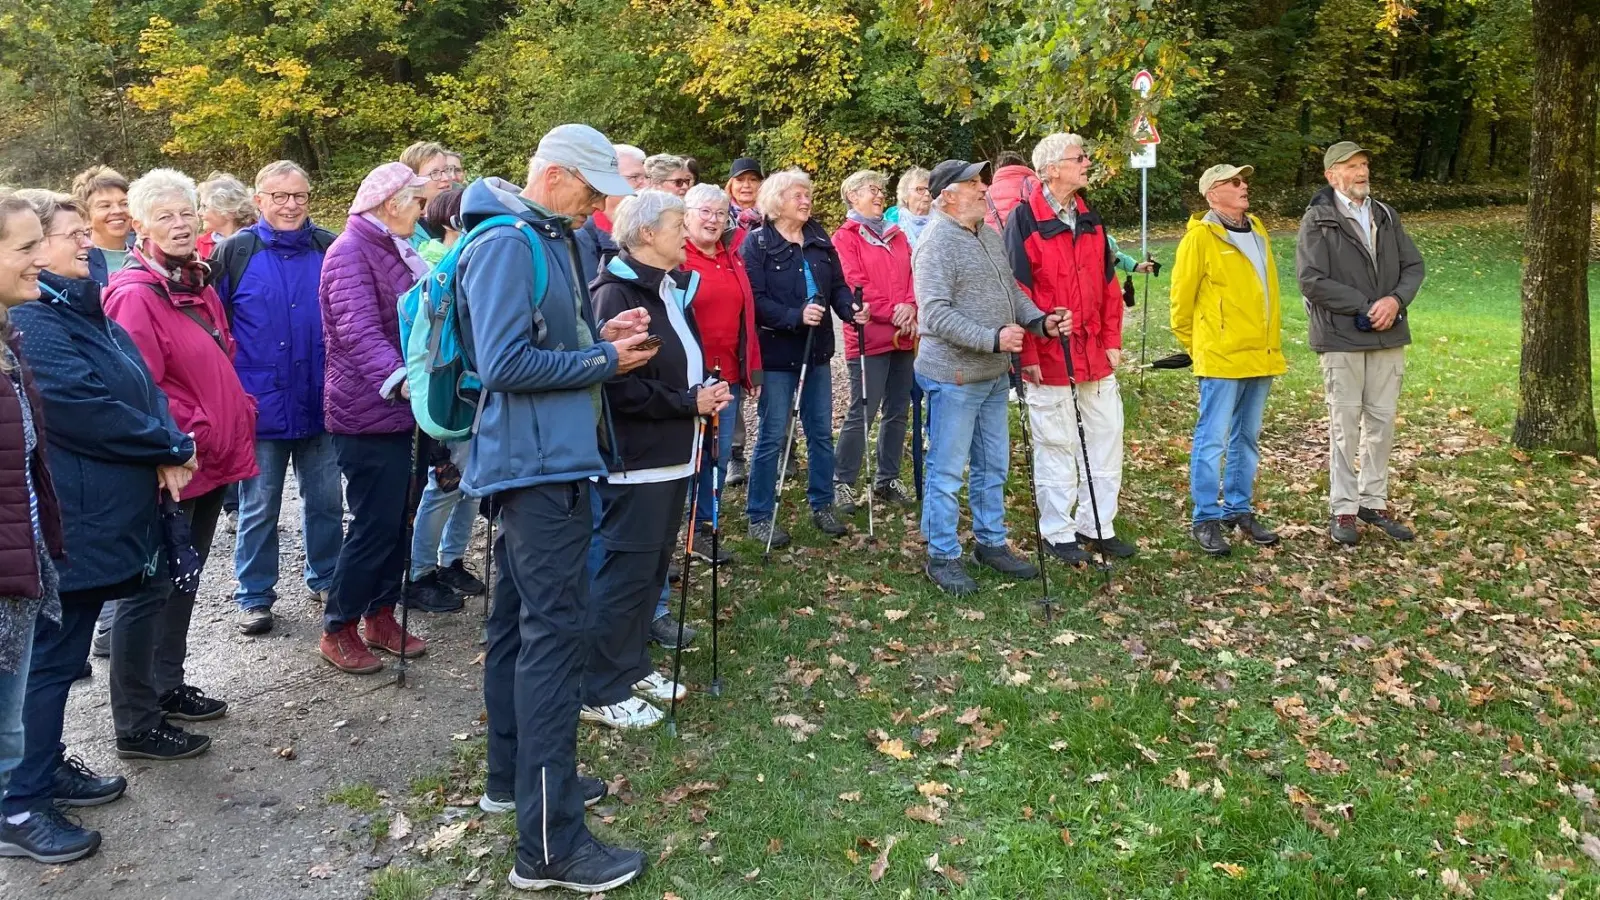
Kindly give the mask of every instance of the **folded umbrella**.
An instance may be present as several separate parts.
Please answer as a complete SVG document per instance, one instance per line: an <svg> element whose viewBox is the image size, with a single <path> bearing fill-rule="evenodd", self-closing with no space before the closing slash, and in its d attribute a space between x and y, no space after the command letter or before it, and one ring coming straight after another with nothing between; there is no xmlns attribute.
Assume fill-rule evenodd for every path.
<svg viewBox="0 0 1600 900"><path fill-rule="evenodd" d="M194 549L189 518L172 498L163 491L161 495L160 510L164 548L167 558L169 575L177 592L192 594L198 592L203 566L198 552Z"/></svg>

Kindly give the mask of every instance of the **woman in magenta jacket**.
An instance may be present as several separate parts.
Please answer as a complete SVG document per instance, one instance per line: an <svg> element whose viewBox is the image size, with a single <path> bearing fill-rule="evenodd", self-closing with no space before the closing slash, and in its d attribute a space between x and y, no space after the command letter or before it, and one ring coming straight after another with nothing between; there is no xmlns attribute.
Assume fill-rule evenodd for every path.
<svg viewBox="0 0 1600 900"><path fill-rule="evenodd" d="M855 488L872 419L882 410L874 476L867 488L883 499L902 504L912 501L899 480L914 375L916 306L912 285L911 246L904 232L884 218L887 180L883 174L863 169L845 179L840 191L849 209L846 223L832 235L846 281L854 291L858 288L871 317L865 328L866 345L864 349L854 326L844 327L845 352L852 400L840 433L835 474L835 505L841 514L853 514L864 499ZM862 402L862 365L866 367L867 403Z"/></svg>
<svg viewBox="0 0 1600 900"><path fill-rule="evenodd" d="M324 258L319 289L325 346L324 423L332 435L352 517L338 561L325 612L320 652L329 663L346 672L367 674L383 667L369 647L414 658L426 651L425 641L403 633L392 611L399 598L406 547L404 537L408 480L412 477L414 424L399 339L397 301L429 268L408 242L424 207L420 190L428 182L400 162L382 164L366 176L349 211L346 230L333 242Z"/></svg>

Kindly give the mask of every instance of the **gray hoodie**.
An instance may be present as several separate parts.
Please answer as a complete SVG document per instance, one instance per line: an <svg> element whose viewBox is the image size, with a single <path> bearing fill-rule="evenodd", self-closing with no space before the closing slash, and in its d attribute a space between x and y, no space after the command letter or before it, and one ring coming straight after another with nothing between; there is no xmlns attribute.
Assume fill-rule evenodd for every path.
<svg viewBox="0 0 1600 900"><path fill-rule="evenodd" d="M920 338L915 364L916 373L939 382L969 384L1004 376L1010 367L1011 355L998 350L999 330L1006 325L1019 324L1042 337L1044 314L1020 289L1012 274L1003 243L997 232L980 222L975 233L935 207L913 253L912 265Z"/></svg>

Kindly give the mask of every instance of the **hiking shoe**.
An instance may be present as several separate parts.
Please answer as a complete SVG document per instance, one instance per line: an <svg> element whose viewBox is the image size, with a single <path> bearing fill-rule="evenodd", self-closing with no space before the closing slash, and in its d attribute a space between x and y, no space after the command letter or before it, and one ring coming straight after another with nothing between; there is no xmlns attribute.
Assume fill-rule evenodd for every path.
<svg viewBox="0 0 1600 900"><path fill-rule="evenodd" d="M908 505L914 502L912 497L905 489L899 480L895 479L875 488L875 494L877 498L895 504Z"/></svg>
<svg viewBox="0 0 1600 900"><path fill-rule="evenodd" d="M681 569L679 565L676 561L669 562L667 577L669 584L678 584L681 580Z"/></svg>
<svg viewBox="0 0 1600 900"><path fill-rule="evenodd" d="M77 808L98 806L118 800L126 791L128 784L125 778L120 776L98 776L77 756L58 758L52 793L52 797L57 805Z"/></svg>
<svg viewBox="0 0 1600 900"><path fill-rule="evenodd" d="M974 554L975 561L1003 574L1025 580L1036 579L1040 573L1036 565L1016 556L1007 545L987 546L980 543L976 546Z"/></svg>
<svg viewBox="0 0 1600 900"><path fill-rule="evenodd" d="M1359 543L1359 533L1356 515L1334 515L1330 521L1329 534L1332 539L1339 543L1353 546Z"/></svg>
<svg viewBox="0 0 1600 900"><path fill-rule="evenodd" d="M383 668L383 663L368 648L359 635L357 622L352 621L336 632L322 634L319 644L320 655L333 666L345 672L355 674L368 674L376 672Z"/></svg>
<svg viewBox="0 0 1600 900"><path fill-rule="evenodd" d="M1061 542L1057 543L1046 541L1046 546L1049 553L1057 558L1074 566L1081 566L1089 564L1092 560L1092 556L1074 541Z"/></svg>
<svg viewBox="0 0 1600 900"><path fill-rule="evenodd" d="M667 651L677 649L679 645L679 622L674 616L668 614L656 618L652 621L649 631L649 639ZM682 625L682 646L687 647L692 643L697 634L697 629L686 624Z"/></svg>
<svg viewBox="0 0 1600 900"><path fill-rule="evenodd" d="M853 515L859 510L858 501L861 499L853 486L841 483L834 486L834 508L842 515Z"/></svg>
<svg viewBox="0 0 1600 900"><path fill-rule="evenodd" d="M74 680L83 680L93 677L93 665L87 658Z"/></svg>
<svg viewBox="0 0 1600 900"><path fill-rule="evenodd" d="M598 707L584 706L580 708L580 720L603 725L620 730L637 730L649 728L660 722L664 716L660 709L641 698L634 697L612 704Z"/></svg>
<svg viewBox="0 0 1600 900"><path fill-rule="evenodd" d="M111 637L109 628L103 628L96 626L91 645L91 655L98 658L109 658L111 654Z"/></svg>
<svg viewBox="0 0 1600 900"><path fill-rule="evenodd" d="M1192 524L1191 534L1204 552L1209 555L1219 557L1231 555L1231 547L1223 533L1223 523L1217 520L1208 520Z"/></svg>
<svg viewBox="0 0 1600 900"><path fill-rule="evenodd" d="M404 640L403 649L405 658L416 658L425 654L428 643L412 634L403 633L399 623L394 616L392 607L385 607L372 615L363 617L362 622L365 642L368 647L380 649L397 656L402 653L402 637Z"/></svg>
<svg viewBox="0 0 1600 900"><path fill-rule="evenodd" d="M192 758L207 752L212 742L208 736L188 732L167 722L158 726L140 734L116 739L116 756L125 759L145 759L161 761L172 761Z"/></svg>
<svg viewBox="0 0 1600 900"><path fill-rule="evenodd" d="M480 798L477 805L484 813L497 814L515 812L516 807L514 794L491 793L486 791Z"/></svg>
<svg viewBox="0 0 1600 900"><path fill-rule="evenodd" d="M1076 536L1078 542L1084 549L1093 553L1101 553L1107 557L1117 559L1127 559L1136 555L1137 549L1133 545L1114 536L1110 536L1099 540L1079 532Z"/></svg>
<svg viewBox="0 0 1600 900"><path fill-rule="evenodd" d="M403 603L414 611L430 613L448 613L462 609L464 605L463 596L441 582L439 570L434 570L420 577L413 579L403 592Z"/></svg>
<svg viewBox="0 0 1600 900"><path fill-rule="evenodd" d="M675 683L659 673L652 671L649 675L632 686L633 692L640 697L665 703L673 701L675 694L677 701L682 702L687 696L689 691L680 683Z"/></svg>
<svg viewBox="0 0 1600 900"><path fill-rule="evenodd" d="M526 891L541 891L550 888L560 888L580 893L592 894L613 890L633 880L645 871L647 862L644 852L610 847L590 836L565 858L542 865L527 864L519 855L507 879L513 888Z"/></svg>
<svg viewBox="0 0 1600 900"><path fill-rule="evenodd" d="M60 864L74 861L93 854L101 844L100 832L85 829L69 820L52 804L44 804L29 812L27 820L13 825L0 816L0 857L27 857L44 864Z"/></svg>
<svg viewBox="0 0 1600 900"><path fill-rule="evenodd" d="M1224 519L1225 524L1231 527L1236 528L1256 544L1262 546L1274 546L1280 542L1280 536L1263 525L1253 513L1243 513Z"/></svg>
<svg viewBox="0 0 1600 900"><path fill-rule="evenodd" d="M784 476L785 480L793 480L798 478L800 469L798 459L799 455L797 447L792 447L788 457L788 461Z"/></svg>
<svg viewBox="0 0 1600 900"><path fill-rule="evenodd" d="M766 548L770 539L771 549L778 549L789 545L791 541L790 535L780 526L770 519L762 522L753 522L749 524L747 531L748 538Z"/></svg>
<svg viewBox="0 0 1600 900"><path fill-rule="evenodd" d="M267 607L258 607L241 611L238 617L238 627L240 632L245 635L252 636L262 635L270 632L274 624L273 612Z"/></svg>
<svg viewBox="0 0 1600 900"><path fill-rule="evenodd" d="M1412 529L1388 516L1385 510L1376 510L1363 507L1358 510L1357 518L1362 522L1379 527L1387 535L1393 540L1407 542L1414 540L1415 534Z"/></svg>
<svg viewBox="0 0 1600 900"><path fill-rule="evenodd" d="M453 590L465 596L475 596L483 594L486 590L485 583L472 574L466 567L463 561L459 559L447 566L438 569L436 574L440 583Z"/></svg>
<svg viewBox="0 0 1600 900"><path fill-rule="evenodd" d="M713 562L713 531L710 522L700 522L697 527L694 545L692 552L693 557L707 563ZM728 564L734 560L733 554L724 546L719 539L716 543L715 561L719 564Z"/></svg>
<svg viewBox="0 0 1600 900"><path fill-rule="evenodd" d="M208 721L223 717L227 713L228 706L226 702L207 697L198 687L185 684L161 696L158 702L166 719L180 721Z"/></svg>
<svg viewBox="0 0 1600 900"><path fill-rule="evenodd" d="M600 779L580 774L577 778L579 789L586 808L593 807L606 797L609 793L607 784ZM514 812L516 808L514 795L485 792L480 798L478 805L484 812L494 814Z"/></svg>
<svg viewBox="0 0 1600 900"><path fill-rule="evenodd" d="M724 486L735 486L743 484L747 481L748 475L746 461L741 457L735 456L730 460Z"/></svg>
<svg viewBox="0 0 1600 900"><path fill-rule="evenodd" d="M812 511L812 520L816 528L830 537L838 537L848 533L848 528L839 521L834 507L830 505Z"/></svg>
<svg viewBox="0 0 1600 900"><path fill-rule="evenodd" d="M966 570L965 564L960 558L947 560L930 558L925 565L925 573L941 591L957 596L963 596L975 593L978 589L977 583Z"/></svg>

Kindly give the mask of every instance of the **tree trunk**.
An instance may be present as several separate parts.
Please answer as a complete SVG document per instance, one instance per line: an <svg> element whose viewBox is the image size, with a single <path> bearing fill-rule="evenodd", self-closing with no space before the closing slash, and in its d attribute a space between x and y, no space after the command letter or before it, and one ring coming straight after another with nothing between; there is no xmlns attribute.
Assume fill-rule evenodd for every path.
<svg viewBox="0 0 1600 900"><path fill-rule="evenodd" d="M1596 158L1597 90L1600 86L1600 56L1592 49L1600 43L1600 0L1533 0L1535 22L1529 205L1522 288L1522 346L1519 401L1513 440L1519 446L1595 454L1597 437L1592 388L1588 287L1588 251Z"/></svg>

